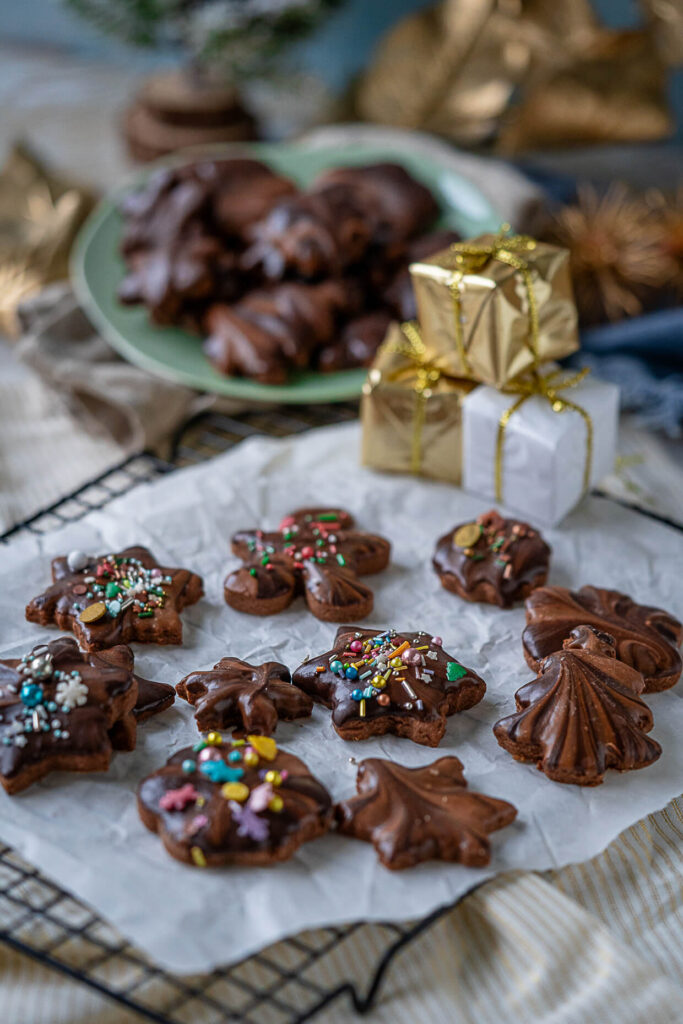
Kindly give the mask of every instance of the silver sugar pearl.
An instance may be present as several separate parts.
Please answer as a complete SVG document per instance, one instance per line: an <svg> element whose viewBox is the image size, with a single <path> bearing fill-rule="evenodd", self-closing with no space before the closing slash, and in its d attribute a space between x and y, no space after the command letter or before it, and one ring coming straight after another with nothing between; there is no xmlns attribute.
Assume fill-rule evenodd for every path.
<svg viewBox="0 0 683 1024"><path fill-rule="evenodd" d="M74 550L69 553L66 559L68 568L72 572L78 572L86 568L90 561L89 556L83 552L78 550Z"/></svg>
<svg viewBox="0 0 683 1024"><path fill-rule="evenodd" d="M33 677L39 679L44 679L49 677L52 673L52 658L50 654L45 654L34 657L30 663L30 671Z"/></svg>

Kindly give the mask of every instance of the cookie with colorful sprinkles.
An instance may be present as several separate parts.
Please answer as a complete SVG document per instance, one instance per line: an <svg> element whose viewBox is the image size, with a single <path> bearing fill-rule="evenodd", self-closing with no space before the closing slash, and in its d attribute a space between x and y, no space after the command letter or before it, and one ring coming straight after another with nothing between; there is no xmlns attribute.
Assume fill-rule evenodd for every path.
<svg viewBox="0 0 683 1024"><path fill-rule="evenodd" d="M437 859L475 867L485 867L490 861L489 833L509 825L516 817L516 808L508 802L468 790L459 758L446 756L425 767L409 768L384 759L372 758L359 762L357 778L357 794L337 805L336 810L339 832L373 844L381 864L392 870L405 869L427 860Z"/></svg>
<svg viewBox="0 0 683 1024"><path fill-rule="evenodd" d="M232 538L232 551L244 564L228 574L224 586L225 602L234 609L254 615L270 615L283 611L298 596L303 595L312 614L325 621L336 622L356 621L369 615L374 604L373 592L359 577L379 572L386 568L390 554L390 543L381 536L354 529L353 517L343 509L314 507L300 509L284 518L275 532L252 529L238 531Z"/></svg>
<svg viewBox="0 0 683 1024"><path fill-rule="evenodd" d="M255 666L231 656L220 660L212 670L192 672L177 684L177 693L195 707L195 720L200 731L240 728L249 733L270 736L276 729L278 720L290 720L311 716L313 705L311 698L292 684L290 670L278 662L269 662Z"/></svg>
<svg viewBox="0 0 683 1024"><path fill-rule="evenodd" d="M20 659L0 661L0 783L9 794L17 793L54 771L103 771L107 769L114 749L130 749L135 746L135 727L134 710L138 697L137 681L132 671L132 656L115 663L95 653L82 653L73 637L63 637L34 648Z"/></svg>
<svg viewBox="0 0 683 1024"><path fill-rule="evenodd" d="M346 626L338 630L333 648L321 656L308 660L293 673L293 683L332 711L333 726L343 739L356 740L391 733L428 746L437 746L445 733L447 716L471 708L483 698L487 686L480 677L444 651L441 638L422 631L407 631L362 629Z"/></svg>
<svg viewBox="0 0 683 1024"><path fill-rule="evenodd" d="M234 864L263 866L289 859L301 845L326 833L333 821L333 806L329 793L300 759L280 749L272 738L250 734L246 739L227 741L217 732L212 732L195 745L175 753L164 766L143 780L138 790L138 807L141 819L147 828L159 834L167 851L175 858L200 867Z"/></svg>
<svg viewBox="0 0 683 1024"><path fill-rule="evenodd" d="M55 624L61 629L71 630L85 650L94 651L129 642L168 644L182 644L182 625L179 613L185 607L195 603L204 595L202 578L188 569L163 567L145 547L136 546L95 558L77 550L52 561L52 585L26 605L26 619L41 625Z"/></svg>
<svg viewBox="0 0 683 1024"><path fill-rule="evenodd" d="M470 521L453 528L438 540L433 558L433 566L444 588L455 593L465 601L495 604L502 608L510 608L514 602L523 600L536 588L543 585L547 578L551 549L538 532L527 523L503 517L495 510L491 510Z"/></svg>

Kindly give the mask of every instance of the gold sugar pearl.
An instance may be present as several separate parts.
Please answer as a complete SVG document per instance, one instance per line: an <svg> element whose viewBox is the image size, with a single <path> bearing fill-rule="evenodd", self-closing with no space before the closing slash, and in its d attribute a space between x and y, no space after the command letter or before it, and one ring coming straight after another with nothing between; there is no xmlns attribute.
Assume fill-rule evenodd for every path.
<svg viewBox="0 0 683 1024"><path fill-rule="evenodd" d="M223 741L222 735L219 732L213 731L209 732L206 738L206 742L208 745L215 746L221 745Z"/></svg>
<svg viewBox="0 0 683 1024"><path fill-rule="evenodd" d="M278 812L282 811L284 804L282 797L277 794L275 794L269 802L268 806L271 811Z"/></svg>
<svg viewBox="0 0 683 1024"><path fill-rule="evenodd" d="M258 765L259 761L258 755L255 751L251 749L247 749L244 754L243 758L244 764L250 767L254 767Z"/></svg>
<svg viewBox="0 0 683 1024"><path fill-rule="evenodd" d="M264 777L265 782L270 784L276 787L280 786L282 782L282 778L280 772L276 770L272 769L267 771Z"/></svg>

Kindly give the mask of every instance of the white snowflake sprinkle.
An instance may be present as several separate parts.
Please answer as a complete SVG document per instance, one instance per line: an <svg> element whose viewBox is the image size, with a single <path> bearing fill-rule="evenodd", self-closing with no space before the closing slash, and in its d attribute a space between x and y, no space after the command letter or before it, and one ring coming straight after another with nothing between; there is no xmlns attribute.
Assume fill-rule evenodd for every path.
<svg viewBox="0 0 683 1024"><path fill-rule="evenodd" d="M78 706L82 706L87 703L88 693L88 686L82 682L80 678L70 678L60 682L57 687L56 692L56 701L63 707L70 710Z"/></svg>

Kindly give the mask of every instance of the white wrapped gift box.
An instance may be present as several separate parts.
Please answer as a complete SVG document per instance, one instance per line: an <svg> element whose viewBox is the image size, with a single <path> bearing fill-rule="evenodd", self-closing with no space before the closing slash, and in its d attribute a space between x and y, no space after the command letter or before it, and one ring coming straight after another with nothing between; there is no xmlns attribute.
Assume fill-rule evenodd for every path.
<svg viewBox="0 0 683 1024"><path fill-rule="evenodd" d="M502 452L502 493L499 500L496 494L496 453L501 416L515 404L518 395L504 393L488 386L479 386L463 400L463 485L466 490L484 497L543 525L554 526L574 507L583 495L587 452L587 424L580 412L568 408L556 412L551 401L539 395L528 397L510 417L505 428ZM619 391L617 386L588 377L575 386L559 392L559 396L580 407L590 416L593 430L590 487L614 469L618 425ZM552 371L553 367L544 367L543 374Z"/></svg>

